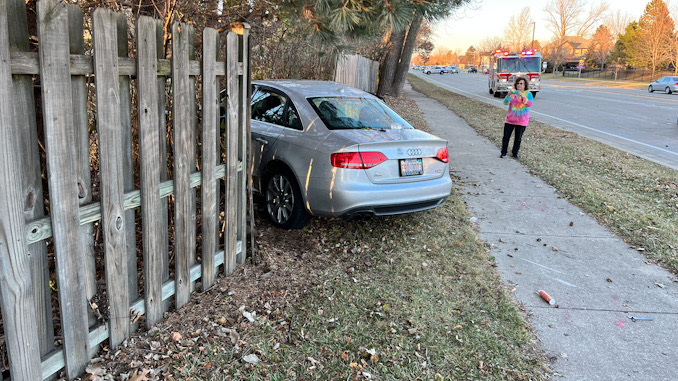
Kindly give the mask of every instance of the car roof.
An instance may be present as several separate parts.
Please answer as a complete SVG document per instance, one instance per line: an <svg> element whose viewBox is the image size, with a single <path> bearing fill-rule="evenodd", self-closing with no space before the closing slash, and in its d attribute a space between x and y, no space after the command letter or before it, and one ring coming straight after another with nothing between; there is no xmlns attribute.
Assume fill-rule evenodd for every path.
<svg viewBox="0 0 678 381"><path fill-rule="evenodd" d="M299 97L307 98L311 97L336 96L366 97L373 98L374 96L366 92L341 83L329 81L305 80L267 80L265 81L252 81L254 85L268 86L277 89L281 90L290 95L294 94Z"/></svg>

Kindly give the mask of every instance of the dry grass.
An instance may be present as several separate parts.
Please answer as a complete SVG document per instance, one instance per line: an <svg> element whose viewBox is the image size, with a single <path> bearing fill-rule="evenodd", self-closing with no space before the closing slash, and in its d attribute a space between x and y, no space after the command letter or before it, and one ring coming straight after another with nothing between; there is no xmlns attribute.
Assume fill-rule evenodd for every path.
<svg viewBox="0 0 678 381"><path fill-rule="evenodd" d="M674 273L678 275L678 172L663 166L570 132L564 131L532 120L523 138L525 143L521 150L521 161L535 174L556 188L561 196L568 199L592 215L601 223L647 256L652 261L656 261ZM409 76L409 81L415 89L441 102L462 118L481 135L500 146L501 135L498 126L503 125L505 110L447 91L413 76Z"/></svg>

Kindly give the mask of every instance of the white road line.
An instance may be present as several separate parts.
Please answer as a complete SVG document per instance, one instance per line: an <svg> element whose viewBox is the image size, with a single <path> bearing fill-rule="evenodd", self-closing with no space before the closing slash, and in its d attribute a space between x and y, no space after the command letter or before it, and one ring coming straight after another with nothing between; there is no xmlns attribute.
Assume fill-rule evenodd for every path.
<svg viewBox="0 0 678 381"><path fill-rule="evenodd" d="M658 147L631 139L594 128L547 114L531 110L532 113L555 119L562 122L571 124L575 126L593 131L640 145L674 155L678 156L678 153ZM488 99L469 92L458 88L441 83L428 80L438 86L445 87L452 90L470 95L474 98L487 102L488 101L493 101L503 105L503 101L500 101L492 99Z"/></svg>
<svg viewBox="0 0 678 381"><path fill-rule="evenodd" d="M518 258L520 259L527 262L531 263L538 266L552 271L561 274L565 274L565 273L540 264L536 262L531 261L523 258Z"/></svg>

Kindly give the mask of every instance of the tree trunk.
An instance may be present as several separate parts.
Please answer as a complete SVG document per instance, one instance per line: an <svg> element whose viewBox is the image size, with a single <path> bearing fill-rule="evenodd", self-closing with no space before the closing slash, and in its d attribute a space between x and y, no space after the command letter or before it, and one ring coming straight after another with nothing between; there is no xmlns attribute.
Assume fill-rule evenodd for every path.
<svg viewBox="0 0 678 381"><path fill-rule="evenodd" d="M389 50L381 67L378 90L377 91L377 96L382 97L390 93L397 66L400 59L407 29L403 29L402 31L392 31L389 40Z"/></svg>
<svg viewBox="0 0 678 381"><path fill-rule="evenodd" d="M410 63L415 46L417 37L423 18L422 16L417 16L413 21L409 29L405 43L403 47L401 57L396 70L391 89L390 94L398 98L402 93L409 68Z"/></svg>

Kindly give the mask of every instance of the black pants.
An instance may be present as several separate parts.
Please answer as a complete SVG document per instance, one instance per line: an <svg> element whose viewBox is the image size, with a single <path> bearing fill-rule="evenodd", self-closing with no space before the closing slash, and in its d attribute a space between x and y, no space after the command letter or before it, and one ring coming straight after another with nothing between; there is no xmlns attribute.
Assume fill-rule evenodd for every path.
<svg viewBox="0 0 678 381"><path fill-rule="evenodd" d="M513 156L517 155L520 148L523 133L525 132L526 126L515 125L513 124L505 123L504 128L504 132L502 142L501 154L506 156L510 137L515 129L515 136L512 151Z"/></svg>

